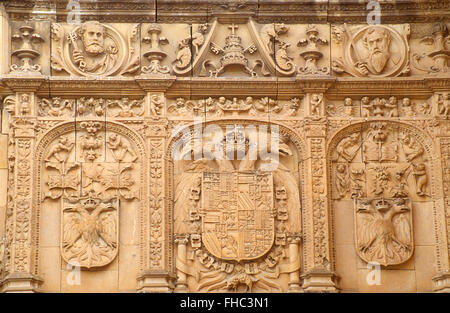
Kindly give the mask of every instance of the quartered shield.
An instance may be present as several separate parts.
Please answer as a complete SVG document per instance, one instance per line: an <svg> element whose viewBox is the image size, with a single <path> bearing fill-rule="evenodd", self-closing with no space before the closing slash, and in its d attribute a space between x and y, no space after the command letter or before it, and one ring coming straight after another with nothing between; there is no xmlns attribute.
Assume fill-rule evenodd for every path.
<svg viewBox="0 0 450 313"><path fill-rule="evenodd" d="M270 250L274 242L274 224L273 173L260 173L238 172L218 173L204 172L202 179L202 207L203 211L202 224L202 241L206 248L212 255L225 260L251 260L261 257Z"/></svg>

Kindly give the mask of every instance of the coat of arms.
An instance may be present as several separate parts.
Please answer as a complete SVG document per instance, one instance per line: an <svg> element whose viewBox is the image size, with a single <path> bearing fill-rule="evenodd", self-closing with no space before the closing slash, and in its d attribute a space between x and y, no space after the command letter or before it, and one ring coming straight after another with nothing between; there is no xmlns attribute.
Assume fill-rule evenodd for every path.
<svg viewBox="0 0 450 313"><path fill-rule="evenodd" d="M274 223L273 188L272 172L262 174L237 172L221 173L204 172L202 182L203 197L202 240L208 251L216 257L227 260L251 260L261 257L270 250L274 241Z"/></svg>
<svg viewBox="0 0 450 313"><path fill-rule="evenodd" d="M412 256L413 249L412 217L409 199L399 198L385 198L369 199L361 198L355 200L356 242L358 255L366 262L377 262L385 266L399 264L404 262Z"/></svg>
<svg viewBox="0 0 450 313"><path fill-rule="evenodd" d="M107 200L102 200L90 194L88 196L76 199L65 199L65 206L61 215L62 234L61 247L62 257L66 262L71 263L88 268L102 266L110 263L115 257L118 251L118 222L119 210L117 206L117 198L111 198Z"/></svg>

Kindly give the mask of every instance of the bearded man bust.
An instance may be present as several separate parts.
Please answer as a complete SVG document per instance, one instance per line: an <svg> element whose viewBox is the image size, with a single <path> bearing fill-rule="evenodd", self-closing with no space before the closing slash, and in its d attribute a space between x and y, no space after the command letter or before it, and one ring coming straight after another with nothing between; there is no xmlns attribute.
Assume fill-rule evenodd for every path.
<svg viewBox="0 0 450 313"><path fill-rule="evenodd" d="M88 21L81 25L78 31L78 38L80 38L83 44L84 49L82 51L76 47L73 51L73 58L75 63L81 71L92 74L101 75L106 73L114 67L117 61L117 54L118 50L116 46L112 45L105 49L105 44L106 28L97 21Z"/></svg>
<svg viewBox="0 0 450 313"><path fill-rule="evenodd" d="M365 76L369 74L376 75L382 74L386 67L390 65L394 65L399 62L400 57L390 51L392 37L388 30L384 28L374 26L374 27L368 29L362 38L362 42L367 51L366 56L355 64L356 69L363 75Z"/></svg>

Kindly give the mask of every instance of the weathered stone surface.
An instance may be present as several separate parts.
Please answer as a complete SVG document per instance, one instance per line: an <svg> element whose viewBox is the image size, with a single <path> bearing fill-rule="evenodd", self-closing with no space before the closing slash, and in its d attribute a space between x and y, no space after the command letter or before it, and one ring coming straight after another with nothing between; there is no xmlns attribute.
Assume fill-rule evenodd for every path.
<svg viewBox="0 0 450 313"><path fill-rule="evenodd" d="M368 23L365 4L333 1L228 1L158 1L157 11L153 1L81 1L80 11L64 9L60 0L54 12L49 1L5 1L0 6L0 95L1 99L0 170L0 291L87 292L449 292L450 184L450 54L448 1L424 1L381 2L382 24Z"/></svg>

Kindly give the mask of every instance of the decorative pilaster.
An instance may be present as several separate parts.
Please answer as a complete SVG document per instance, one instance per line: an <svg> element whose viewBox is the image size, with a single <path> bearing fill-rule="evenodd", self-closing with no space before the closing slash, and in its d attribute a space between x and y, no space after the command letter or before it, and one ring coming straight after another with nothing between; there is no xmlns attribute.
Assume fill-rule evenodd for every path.
<svg viewBox="0 0 450 313"><path fill-rule="evenodd" d="M307 194L307 202L308 214L304 215L307 221L309 235L304 244L306 251L307 259L305 263L305 271L303 275L303 289L307 292L336 292L335 275L333 271L333 264L331 252L328 200L326 161L326 129L325 118L318 119L315 117L306 122L305 128L309 157L306 161L307 177L305 181L310 183L306 186ZM312 95L308 95L307 99L312 99ZM312 109L311 115L315 115ZM317 113L322 112L318 109Z"/></svg>
<svg viewBox="0 0 450 313"><path fill-rule="evenodd" d="M174 282L175 278L172 257L172 246L171 231L168 227L170 218L168 210L170 199L167 186L169 179L167 175L168 169L167 161L165 158L165 153L167 130L167 122L165 110L165 92L170 85L171 81L158 76L138 81L147 93L146 105L147 109L145 113L146 125L146 134L150 157L149 162L150 174L148 186L149 190L149 205L148 212L149 230L145 240L147 246L145 250L148 255L145 256L145 267L138 280L138 290L142 292L172 292L174 288Z"/></svg>
<svg viewBox="0 0 450 313"><path fill-rule="evenodd" d="M10 88L16 91L15 95L9 96L5 101L6 109L10 114L10 140L8 150L8 160L9 180L6 229L5 259L4 276L2 282L2 292L32 292L37 291L42 280L36 274L36 253L33 249L35 240L32 230L33 221L32 214L34 193L33 182L33 160L35 145L35 102L35 90L32 86L36 88L43 82L38 80L27 82L26 88L24 83L14 79L6 82Z"/></svg>

